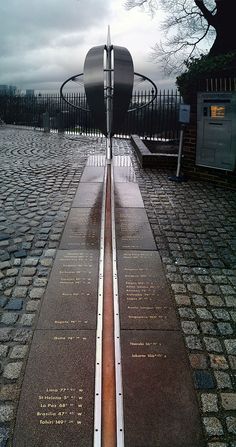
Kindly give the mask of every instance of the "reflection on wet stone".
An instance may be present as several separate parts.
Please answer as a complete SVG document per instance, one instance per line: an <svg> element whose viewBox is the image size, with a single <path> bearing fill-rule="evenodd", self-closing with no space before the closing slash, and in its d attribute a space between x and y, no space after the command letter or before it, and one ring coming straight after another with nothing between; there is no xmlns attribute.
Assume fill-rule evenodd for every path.
<svg viewBox="0 0 236 447"><path fill-rule="evenodd" d="M116 167L115 165L114 170L114 180L116 183L121 182L126 182L124 183L131 182L135 183L136 181L136 177L135 172L132 166L122 167Z"/></svg>
<svg viewBox="0 0 236 447"><path fill-rule="evenodd" d="M144 204L142 198L138 185L135 183L116 183L115 186L115 205L117 208L122 207L140 208L144 208Z"/></svg>
<svg viewBox="0 0 236 447"><path fill-rule="evenodd" d="M96 167L86 166L83 172L80 182L98 182L102 183L104 178L104 174L105 170L104 167Z"/></svg>
<svg viewBox="0 0 236 447"><path fill-rule="evenodd" d="M91 208L98 207L100 208L102 206L102 202L103 184L101 183L80 183L80 184L77 190L73 203L73 207L85 208L87 207Z"/></svg>
<svg viewBox="0 0 236 447"><path fill-rule="evenodd" d="M115 212L116 226L117 248L120 249L124 249L149 250L156 250L156 246L150 226L146 213L145 209L119 208Z"/></svg>
<svg viewBox="0 0 236 447"><path fill-rule="evenodd" d="M86 167L90 166L97 167L101 167L106 165L106 157L105 155L101 155L97 154L98 155L89 155L87 160Z"/></svg>
<svg viewBox="0 0 236 447"><path fill-rule="evenodd" d="M69 215L62 238L59 249L68 249L99 248L100 224L101 214L101 210L98 208L72 208Z"/></svg>
<svg viewBox="0 0 236 447"><path fill-rule="evenodd" d="M132 165L131 157L127 155L118 155L113 157L113 166L116 167L131 167Z"/></svg>

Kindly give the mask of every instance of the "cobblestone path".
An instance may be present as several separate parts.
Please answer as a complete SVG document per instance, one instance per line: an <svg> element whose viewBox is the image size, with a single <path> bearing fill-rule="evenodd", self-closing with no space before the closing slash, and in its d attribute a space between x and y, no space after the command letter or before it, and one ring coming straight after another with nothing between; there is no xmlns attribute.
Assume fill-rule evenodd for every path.
<svg viewBox="0 0 236 447"><path fill-rule="evenodd" d="M168 172L149 169L140 169L133 155L133 162L136 168L136 173L148 216L173 294L187 349L200 409L207 447L236 447L236 339L235 334L236 314L236 193L204 182L190 181L180 184L168 180Z"/></svg>
<svg viewBox="0 0 236 447"><path fill-rule="evenodd" d="M0 307L1 311L0 328L1 385L0 400L0 447L11 445L11 432L14 421L20 386L34 326L41 299L45 291L54 257L56 252L74 195L79 183L88 155L98 151L96 138L73 138L65 137L54 134L50 135L35 131L1 128L0 133L0 211Z"/></svg>
<svg viewBox="0 0 236 447"><path fill-rule="evenodd" d="M236 447L236 398L235 385L236 351L235 329L236 313L235 307L236 297L236 193L207 183L193 181L177 184L168 181L168 172L149 169L140 169L128 141L114 140L114 155L131 155L145 205L174 299L182 328L197 394L208 447ZM0 130L0 308L0 362L1 381L0 402L0 447L10 447L11 436L23 373L36 318L69 210L88 155L104 151L105 143L101 138L71 137L5 127Z"/></svg>

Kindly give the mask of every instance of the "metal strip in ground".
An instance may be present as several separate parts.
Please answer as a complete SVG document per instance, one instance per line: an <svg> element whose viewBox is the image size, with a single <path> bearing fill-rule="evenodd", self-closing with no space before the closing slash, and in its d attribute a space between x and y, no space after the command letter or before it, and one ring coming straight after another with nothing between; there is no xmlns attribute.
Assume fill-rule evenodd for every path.
<svg viewBox="0 0 236 447"><path fill-rule="evenodd" d="M105 170L103 188L102 210L101 219L100 249L99 264L99 271L98 294L97 323L96 336L96 349L95 372L95 392L94 415L94 447L101 447L102 417L102 343L103 321L103 296L104 274L104 247L105 225L106 196L107 169L106 165Z"/></svg>
<svg viewBox="0 0 236 447"><path fill-rule="evenodd" d="M114 187L114 180L113 163L111 166L111 205L112 227L112 246L113 268L113 295L114 317L114 334L115 356L115 368L116 390L116 423L117 443L117 447L124 447L124 427L123 404L123 396L122 373L121 355L120 336L120 324L119 305L118 288L117 265L116 243L115 222L115 210Z"/></svg>
<svg viewBox="0 0 236 447"><path fill-rule="evenodd" d="M106 215L105 232L104 271L104 284L103 307L103 355L102 382L102 447L117 447L116 440L116 394L115 371L115 359L114 336L114 320L113 297L113 267L112 244L111 201L111 167L108 159L106 198Z"/></svg>

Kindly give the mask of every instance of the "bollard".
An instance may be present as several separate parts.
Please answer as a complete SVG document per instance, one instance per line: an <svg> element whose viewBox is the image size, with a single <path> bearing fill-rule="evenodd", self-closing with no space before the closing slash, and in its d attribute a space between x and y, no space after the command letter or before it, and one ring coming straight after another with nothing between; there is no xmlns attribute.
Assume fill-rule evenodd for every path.
<svg viewBox="0 0 236 447"><path fill-rule="evenodd" d="M182 104L180 105L179 116L179 121L181 124L180 138L179 145L178 158L176 175L168 177L169 181L174 181L180 183L187 180L187 179L184 175L180 175L181 165L182 155L183 149L184 131L186 126L190 121L190 105Z"/></svg>

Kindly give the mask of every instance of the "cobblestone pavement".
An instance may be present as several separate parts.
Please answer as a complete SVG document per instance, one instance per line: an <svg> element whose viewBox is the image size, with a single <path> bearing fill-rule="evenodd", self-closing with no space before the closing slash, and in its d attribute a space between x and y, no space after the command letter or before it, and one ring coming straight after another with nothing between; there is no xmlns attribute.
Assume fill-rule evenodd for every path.
<svg viewBox="0 0 236 447"><path fill-rule="evenodd" d="M180 184L168 182L168 172L149 169L141 170L128 141L116 140L114 144L114 154L131 155L146 208L176 305L188 352L208 447L236 447L236 404L235 381L236 357L235 327L236 315L235 305L236 295L236 215L235 211L236 193L207 183L192 181ZM5 127L0 129L0 159L1 163L0 200L0 358L1 385L0 398L0 447L11 446L11 436L23 373L36 317L68 213L88 155L104 150L104 140L96 138L63 136Z"/></svg>
<svg viewBox="0 0 236 447"><path fill-rule="evenodd" d="M206 436L207 447L236 447L236 375L236 340L235 333L236 309L236 193L204 182L190 181L180 184L168 180L168 172L149 169L140 169L133 155L133 162L148 216L173 294L187 349L202 418L204 432Z"/></svg>
<svg viewBox="0 0 236 447"><path fill-rule="evenodd" d="M55 134L46 134L35 131L1 128L0 133L0 164L1 168L0 197L0 305L1 312L0 327L1 386L0 399L0 447L11 445L11 435L22 378L36 316L40 305L40 301L46 289L49 274L75 192L78 186L88 155L97 151L97 139L84 137L65 137Z"/></svg>

